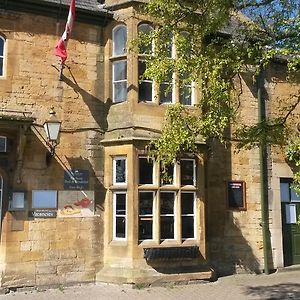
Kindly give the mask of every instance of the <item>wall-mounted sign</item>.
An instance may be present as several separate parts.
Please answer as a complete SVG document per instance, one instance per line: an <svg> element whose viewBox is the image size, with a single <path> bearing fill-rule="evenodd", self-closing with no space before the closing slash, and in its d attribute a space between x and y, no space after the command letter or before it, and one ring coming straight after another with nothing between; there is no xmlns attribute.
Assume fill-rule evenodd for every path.
<svg viewBox="0 0 300 300"><path fill-rule="evenodd" d="M67 217L89 217L94 216L94 191L83 190L81 191L58 191L58 211L57 216L66 218Z"/></svg>
<svg viewBox="0 0 300 300"><path fill-rule="evenodd" d="M29 211L29 217L34 218L56 218L57 214L57 211L55 210L36 210L32 211Z"/></svg>
<svg viewBox="0 0 300 300"><path fill-rule="evenodd" d="M246 210L245 187L245 182L243 181L231 181L227 183L227 191L228 207L232 209Z"/></svg>
<svg viewBox="0 0 300 300"><path fill-rule="evenodd" d="M88 190L89 188L89 171L87 170L73 169L71 170L65 170L64 173L64 189L67 190Z"/></svg>

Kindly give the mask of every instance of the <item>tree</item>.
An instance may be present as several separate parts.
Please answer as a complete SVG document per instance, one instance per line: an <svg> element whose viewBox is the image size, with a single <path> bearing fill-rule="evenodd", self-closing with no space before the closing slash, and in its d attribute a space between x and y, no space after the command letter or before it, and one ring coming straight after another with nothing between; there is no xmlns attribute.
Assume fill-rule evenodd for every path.
<svg viewBox="0 0 300 300"><path fill-rule="evenodd" d="M156 20L159 25L150 34L141 34L139 41L142 45L149 45L154 41L155 49L147 61L147 68L144 76L152 78L159 83L176 73L178 84L184 87L194 81L201 90L201 101L196 114L189 111L180 105L170 106L167 112L166 121L163 127L161 137L150 144L150 154L167 165L177 159L181 152L188 151L196 151L195 142L200 135L203 139L235 140L237 148L252 148L264 143L286 146L290 141L295 139L297 132L289 122L294 115L300 100L300 93L292 95L288 107L278 113L277 117L269 118L252 126L246 125L236 126L235 119L238 110L240 92L238 85L240 75L244 72L252 72L254 78L261 74L272 60L279 57L286 60L289 74L288 80L293 81L299 76L300 56L300 2L296 0L188 0L151 0L144 8L146 13ZM170 59L170 42L172 38L176 48L176 56ZM235 123L233 135L226 135L226 128ZM299 152L300 139L297 143Z"/></svg>

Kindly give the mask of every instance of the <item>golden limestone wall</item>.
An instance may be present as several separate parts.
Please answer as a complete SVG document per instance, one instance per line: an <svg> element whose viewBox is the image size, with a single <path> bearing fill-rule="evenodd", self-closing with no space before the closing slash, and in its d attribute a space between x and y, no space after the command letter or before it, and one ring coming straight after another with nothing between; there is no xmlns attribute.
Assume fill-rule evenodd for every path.
<svg viewBox="0 0 300 300"><path fill-rule="evenodd" d="M207 224L210 259L216 270L222 273L243 272L260 272L263 268L263 246L261 224L261 209L260 186L261 182L259 153L258 149L244 150L237 152L234 143L225 145L211 144L212 152L208 158L207 167L208 193L207 197L208 209L208 226ZM285 160L284 155L284 150L279 147L268 148L269 216L272 257L270 255L270 269L274 268L283 267L282 229L281 220L280 183L280 178L292 178L292 170ZM265 89L264 96L266 100L267 117L272 118L284 115L290 107L298 101L299 89L299 82L287 83L284 63L275 62L265 73ZM242 91L239 116L236 124L244 123L249 125L258 122L258 111L255 87L250 76L242 75ZM241 180L246 182L246 210L233 210L228 208L227 190L226 183L232 180ZM299 107L291 114L289 122L293 127L299 122Z"/></svg>
<svg viewBox="0 0 300 300"><path fill-rule="evenodd" d="M0 136L5 131L11 141L12 150L8 155L13 163L5 164L6 156L0 161L0 172L4 179L5 190L3 196L4 217L2 227L0 253L1 281L0 286L12 286L58 284L93 280L102 263L102 237L103 225L102 216L103 186L102 149L99 145L106 124L105 107L103 96L103 50L101 46L101 27L77 22L68 45L68 58L64 72L64 81L58 81L58 60L53 53L54 46L63 31L65 19L57 25L55 19L29 14L0 11L0 34L6 38L6 59L5 76L0 79L0 116L10 115L36 118L35 123L26 133L26 142L21 162L20 180L16 180L15 172L18 144L19 126L0 125ZM29 217L32 203L32 190L64 190L64 173L65 169L83 169L89 171L89 190L94 192L94 201L95 213L88 217L42 219ZM52 158L51 164L47 166L45 156L48 148L45 144L45 134L41 125L49 117L48 113L52 105L55 109L57 117L62 121L62 129L59 144L56 149L56 156ZM24 191L28 206L24 212L7 212L8 201L12 191Z"/></svg>

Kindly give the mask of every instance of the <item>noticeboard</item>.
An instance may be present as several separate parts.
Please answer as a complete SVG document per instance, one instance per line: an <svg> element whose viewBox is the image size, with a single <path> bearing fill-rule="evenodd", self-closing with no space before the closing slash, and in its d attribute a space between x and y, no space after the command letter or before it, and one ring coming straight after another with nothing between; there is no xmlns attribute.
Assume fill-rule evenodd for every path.
<svg viewBox="0 0 300 300"><path fill-rule="evenodd" d="M89 170L73 169L71 170L65 170L64 173L64 189L67 190L88 190L89 188Z"/></svg>
<svg viewBox="0 0 300 300"><path fill-rule="evenodd" d="M230 209L245 210L246 210L245 188L245 182L243 181L231 181L227 183L227 192L228 206Z"/></svg>

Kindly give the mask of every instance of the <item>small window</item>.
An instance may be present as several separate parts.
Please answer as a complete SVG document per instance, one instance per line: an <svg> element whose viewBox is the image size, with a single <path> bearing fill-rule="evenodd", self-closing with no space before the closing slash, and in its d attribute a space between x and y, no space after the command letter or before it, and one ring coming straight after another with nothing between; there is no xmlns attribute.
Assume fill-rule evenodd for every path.
<svg viewBox="0 0 300 300"><path fill-rule="evenodd" d="M113 56L125 55L126 53L127 34L127 30L125 25L119 25L113 29L113 34L112 38L113 42Z"/></svg>
<svg viewBox="0 0 300 300"><path fill-rule="evenodd" d="M121 102L126 101L127 97L127 61L125 60L120 60L122 61L117 61L113 62L113 102Z"/></svg>
<svg viewBox="0 0 300 300"><path fill-rule="evenodd" d="M179 100L181 104L186 105L192 105L193 91L193 89L192 82L186 82L188 77L186 74L182 76L181 79L184 83L179 89Z"/></svg>
<svg viewBox="0 0 300 300"><path fill-rule="evenodd" d="M153 184L153 169L154 167L153 160L145 157L140 157L139 160L139 184Z"/></svg>
<svg viewBox="0 0 300 300"><path fill-rule="evenodd" d="M175 176L175 168L174 164L173 164L166 166L165 172L162 168L162 166L160 172L161 185L171 185L175 184L175 180L174 182Z"/></svg>
<svg viewBox="0 0 300 300"><path fill-rule="evenodd" d="M139 240L152 240L153 238L153 210L154 192L150 191L145 191L147 192L139 192Z"/></svg>
<svg viewBox="0 0 300 300"><path fill-rule="evenodd" d="M127 216L127 203L126 199L127 197L126 192L116 192L114 193L113 202L113 213L114 217L113 228L113 236L115 240L122 240L126 239L127 235L127 220L126 222Z"/></svg>
<svg viewBox="0 0 300 300"><path fill-rule="evenodd" d="M0 38L0 77L4 75L4 63L5 47L5 40L1 35Z"/></svg>
<svg viewBox="0 0 300 300"><path fill-rule="evenodd" d="M153 30L153 28L148 24L142 24L138 26L138 32L141 34L146 34L144 35L150 34ZM140 49L140 54L151 54L152 52L152 42L148 42L150 43L141 46Z"/></svg>
<svg viewBox="0 0 300 300"><path fill-rule="evenodd" d="M182 160L181 161L180 167L181 173L181 185L191 185L195 186L196 184L196 167L195 160L193 159L184 159Z"/></svg>
<svg viewBox="0 0 300 300"><path fill-rule="evenodd" d="M160 103L163 104L172 103L173 101L173 91L174 87L173 80L173 74L171 73L169 73L167 80L162 82L159 89Z"/></svg>
<svg viewBox="0 0 300 300"><path fill-rule="evenodd" d="M127 181L126 176L126 171L127 173L126 166L126 157L117 157L113 158L113 184L126 184Z"/></svg>
<svg viewBox="0 0 300 300"><path fill-rule="evenodd" d="M32 193L32 208L35 209L56 209L57 207L57 191L53 190L33 190Z"/></svg>
<svg viewBox="0 0 300 300"><path fill-rule="evenodd" d="M175 235L175 206L175 192L160 192L160 238L161 240L170 239L174 239Z"/></svg>
<svg viewBox="0 0 300 300"><path fill-rule="evenodd" d="M300 202L300 196L299 194L298 196L293 187L293 180L291 179L281 179L280 184L280 190L281 198L281 202Z"/></svg>
<svg viewBox="0 0 300 300"><path fill-rule="evenodd" d="M0 153L4 153L7 152L7 137L4 136L0 136Z"/></svg>
<svg viewBox="0 0 300 300"><path fill-rule="evenodd" d="M153 82L151 79L147 78L143 78L143 75L146 69L146 62L142 60L139 60L138 64L139 78L140 79L139 86L139 100L142 101L153 101L153 93L154 95L153 86Z"/></svg>
<svg viewBox="0 0 300 300"><path fill-rule="evenodd" d="M182 192L181 195L181 215L182 221L181 219L182 225L182 239L194 239L195 237L195 193L191 192Z"/></svg>

